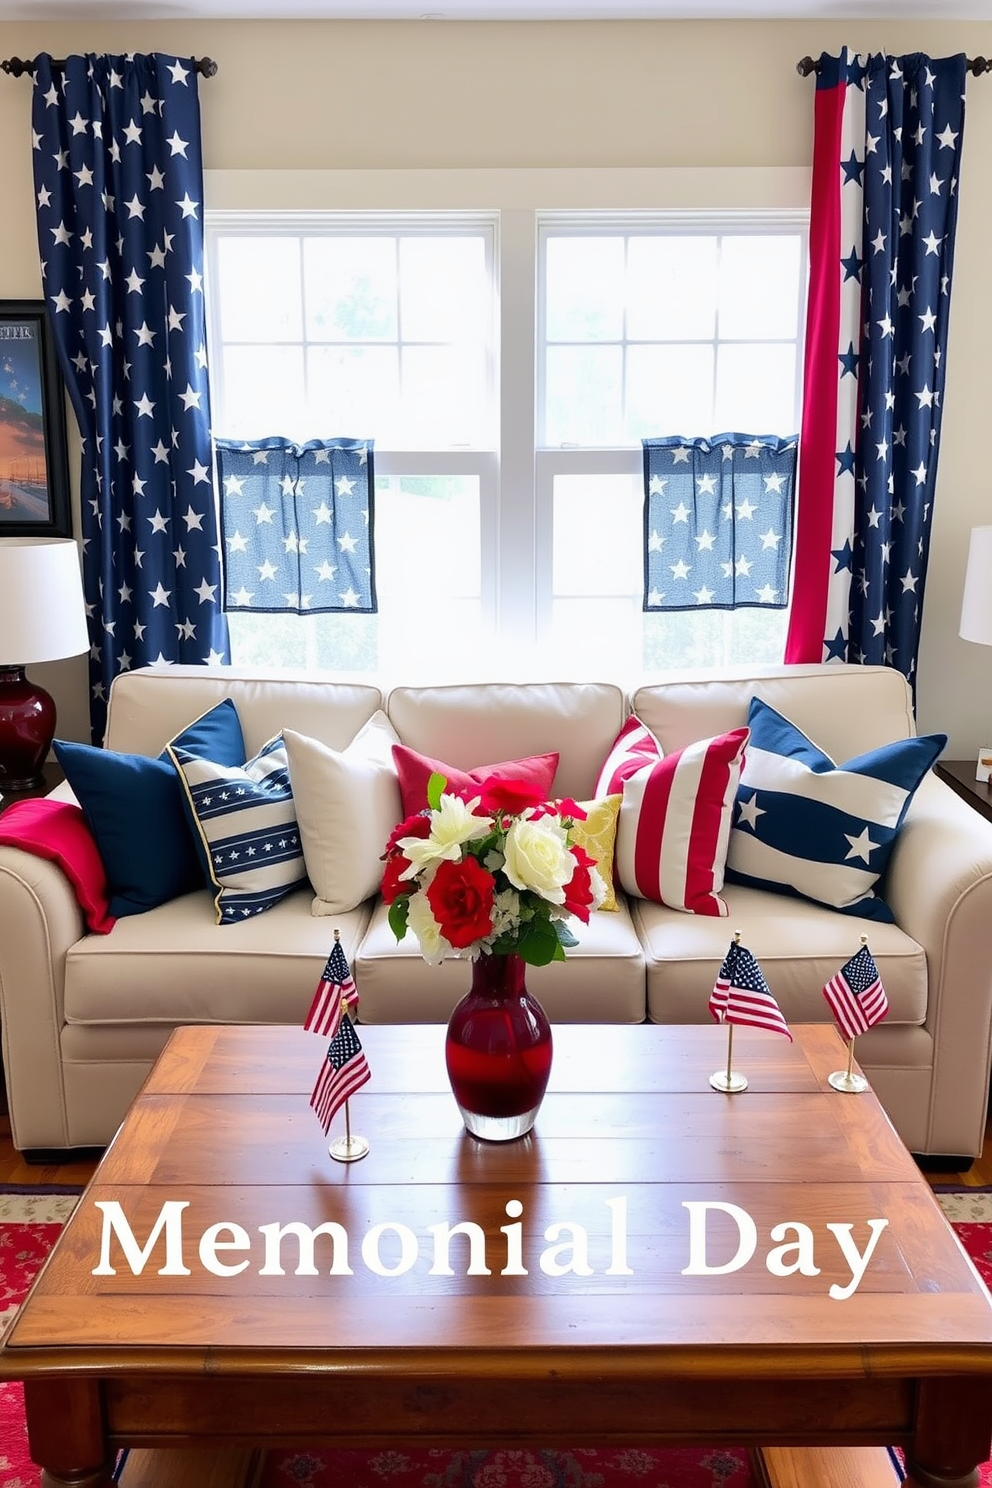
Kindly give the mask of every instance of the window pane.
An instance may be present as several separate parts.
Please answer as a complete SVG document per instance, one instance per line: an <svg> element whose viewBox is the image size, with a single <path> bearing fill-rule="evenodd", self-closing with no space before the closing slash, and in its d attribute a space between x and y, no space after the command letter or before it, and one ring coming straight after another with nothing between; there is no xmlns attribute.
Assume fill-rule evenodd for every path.
<svg viewBox="0 0 992 1488"><path fill-rule="evenodd" d="M718 351L715 431L735 430L757 434L773 433L788 435L796 432L795 344L752 344L722 344Z"/></svg>
<svg viewBox="0 0 992 1488"><path fill-rule="evenodd" d="M629 346L627 353L627 443L665 434L705 435L713 432L713 348L711 344L675 344L655 346Z"/></svg>
<svg viewBox="0 0 992 1488"><path fill-rule="evenodd" d="M691 237L678 235L669 237L635 236L629 240L627 283L627 335L633 339L710 339L714 336L717 277L717 239L713 237Z"/></svg>
<svg viewBox="0 0 992 1488"><path fill-rule="evenodd" d="M549 347L546 354L546 443L551 446L569 443L584 445L615 445L623 442L622 393L622 351L620 347L573 347Z"/></svg>
<svg viewBox="0 0 992 1488"><path fill-rule="evenodd" d="M643 567L641 538L643 501L641 477L618 475L583 475L556 475L553 490L553 591L556 596L641 595L643 580Z"/></svg>
<svg viewBox="0 0 992 1488"><path fill-rule="evenodd" d="M377 586L380 610L378 618L378 666L396 676L409 669L413 630L419 655L429 658L431 675L454 675L477 662L482 633L480 502L479 480L469 476L407 476L376 479Z"/></svg>
<svg viewBox="0 0 992 1488"><path fill-rule="evenodd" d="M739 235L722 237L721 244L719 303L719 335L728 338L794 338L797 333L802 240L797 236Z"/></svg>
<svg viewBox="0 0 992 1488"><path fill-rule="evenodd" d="M350 348L313 346L309 350L307 359L309 390L307 404L308 437L342 437L374 439L380 445L396 432L399 419L398 355L395 346Z"/></svg>
<svg viewBox="0 0 992 1488"><path fill-rule="evenodd" d="M453 342L484 341L488 335L488 289L484 239L479 235L460 237L405 237L400 240L400 279L402 334L404 340Z"/></svg>
<svg viewBox="0 0 992 1488"><path fill-rule="evenodd" d="M551 236L547 241L546 293L547 337L548 341L586 341L621 339L623 331L624 240L620 237L569 237Z"/></svg>
<svg viewBox="0 0 992 1488"><path fill-rule="evenodd" d="M218 243L218 284L211 286L212 294L218 296L222 339L255 342L299 340L302 332L302 315L300 299L300 255L298 238L293 237L221 236Z"/></svg>
<svg viewBox="0 0 992 1488"><path fill-rule="evenodd" d="M396 242L392 237L343 237L311 237L304 241L304 261L307 336L316 340L395 340L398 332L397 302Z"/></svg>
<svg viewBox="0 0 992 1488"><path fill-rule="evenodd" d="M300 346L249 346L233 344L223 348L223 408L214 409L218 432L229 438L257 439L277 434L296 439L307 437L303 352Z"/></svg>
<svg viewBox="0 0 992 1488"><path fill-rule="evenodd" d="M481 447L492 443L491 419L486 384L486 364L483 348L471 346L404 347L402 355L402 420L401 443L404 448L442 448L453 446Z"/></svg>

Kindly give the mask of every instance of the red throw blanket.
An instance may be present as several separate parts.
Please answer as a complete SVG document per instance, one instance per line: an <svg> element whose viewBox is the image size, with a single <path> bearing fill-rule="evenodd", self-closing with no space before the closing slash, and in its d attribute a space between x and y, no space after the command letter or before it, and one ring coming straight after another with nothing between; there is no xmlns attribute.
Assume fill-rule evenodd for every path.
<svg viewBox="0 0 992 1488"><path fill-rule="evenodd" d="M104 865L81 808L74 803L41 798L15 803L0 818L0 843L13 846L57 863L71 884L90 930L102 934L109 933L116 921L109 913L109 892Z"/></svg>

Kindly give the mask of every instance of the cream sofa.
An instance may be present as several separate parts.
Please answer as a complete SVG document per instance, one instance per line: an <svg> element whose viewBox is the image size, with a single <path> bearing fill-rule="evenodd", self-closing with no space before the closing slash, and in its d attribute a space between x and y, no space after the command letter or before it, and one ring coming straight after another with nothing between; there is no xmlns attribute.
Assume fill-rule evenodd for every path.
<svg viewBox="0 0 992 1488"><path fill-rule="evenodd" d="M621 895L618 913L597 912L566 960L527 974L553 1022L707 1022L707 996L734 929L741 929L790 1022L827 1020L822 985L856 949L865 928L891 1004L888 1020L858 1040L858 1056L906 1145L917 1154L976 1154L982 1145L989 1084L992 1019L992 827L931 773L919 789L894 851L884 890L898 923L869 924L804 901L728 884L729 919L693 916ZM14 1142L26 1152L106 1144L173 1027L182 1023L301 1023L337 927L361 992L360 1019L367 1023L442 1022L469 982L463 960L428 967L411 939L396 946L382 904L372 900L330 920L314 915L305 888L252 920L218 927L208 889L119 920L109 935L87 934L74 895L58 866L6 845L0 848L0 1017L4 1066ZM614 684L493 684L378 688L357 682L216 668L151 668L118 677L110 697L107 746L152 756L193 719L228 695L235 701L250 754L285 727L342 750L377 709L384 708L402 742L460 768L557 749L556 794L589 797L610 745L632 709L669 751L744 724L755 693L783 712L838 762L915 731L910 695L901 675L883 668L831 665L669 676L627 691Z"/></svg>

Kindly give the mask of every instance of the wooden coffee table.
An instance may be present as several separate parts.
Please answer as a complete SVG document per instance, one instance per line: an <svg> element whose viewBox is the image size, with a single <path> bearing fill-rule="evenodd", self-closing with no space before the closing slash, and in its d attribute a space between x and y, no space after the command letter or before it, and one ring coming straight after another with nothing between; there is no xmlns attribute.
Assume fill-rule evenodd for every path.
<svg viewBox="0 0 992 1488"><path fill-rule="evenodd" d="M707 1077L725 1062L726 1032L714 1026L558 1027L552 1085L532 1137L497 1147L465 1135L446 1084L440 1027L363 1029L373 1080L351 1103L352 1125L371 1141L370 1156L351 1166L331 1162L307 1100L325 1045L293 1028L183 1028L173 1036L50 1257L0 1352L0 1377L24 1380L32 1451L50 1488L110 1488L108 1464L117 1447L215 1446L655 1446L659 1445L904 1446L923 1487L972 1484L992 1436L992 1304L873 1094L841 1095L826 1084L846 1053L832 1027L794 1028L795 1040L738 1029L734 1063L751 1081L745 1095L716 1094ZM296 1274L300 1240L283 1239L280 1274L259 1227L341 1225L334 1265L329 1235L316 1238L316 1275ZM106 1277L98 1271L105 1214L117 1212L134 1238L132 1264L108 1229ZM887 1220L856 1288L840 1236L864 1254L872 1220ZM452 1235L447 1268L433 1226L476 1224L477 1274L469 1275L470 1236ZM160 1216L171 1216L142 1264L138 1258ZM691 1215L699 1230L691 1275Z"/></svg>

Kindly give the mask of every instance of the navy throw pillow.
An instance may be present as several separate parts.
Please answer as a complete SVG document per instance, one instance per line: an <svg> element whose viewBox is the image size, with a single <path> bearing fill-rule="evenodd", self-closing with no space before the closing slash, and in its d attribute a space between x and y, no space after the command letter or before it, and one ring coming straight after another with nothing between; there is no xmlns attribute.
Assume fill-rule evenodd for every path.
<svg viewBox="0 0 992 1488"><path fill-rule="evenodd" d="M54 746L55 755L84 813L105 866L110 892L110 913L118 918L140 913L204 885L205 877L198 841L188 822L185 793L167 752L156 759L56 739ZM181 732L171 743L229 766L244 764L246 747L234 702L227 698Z"/></svg>

